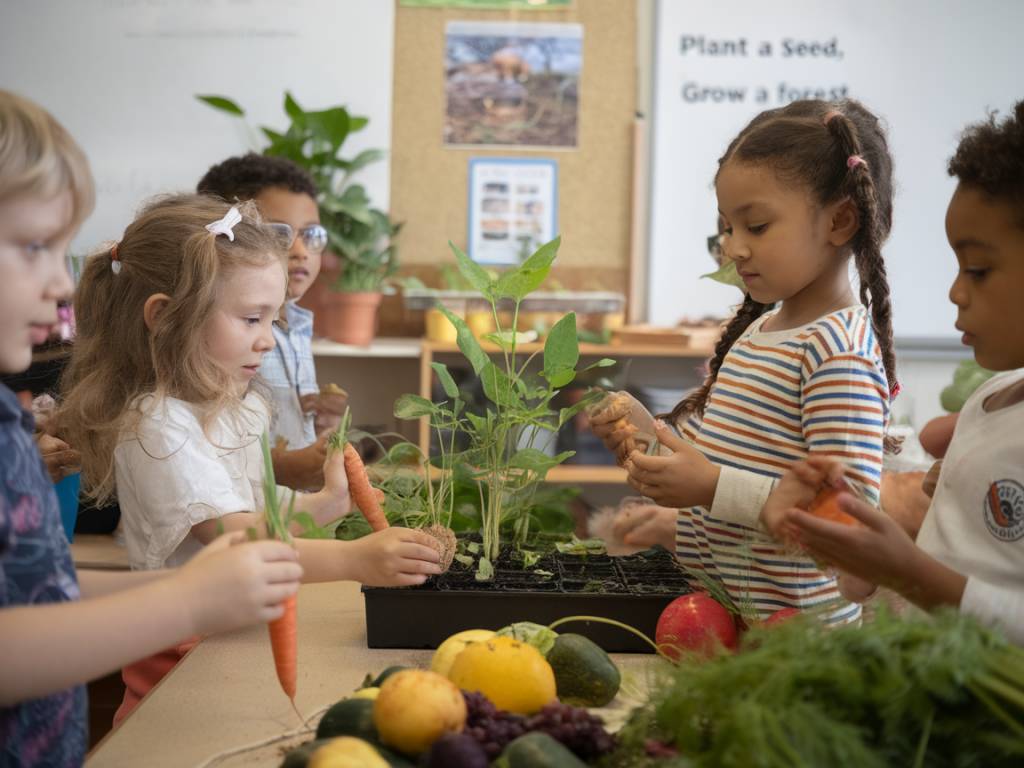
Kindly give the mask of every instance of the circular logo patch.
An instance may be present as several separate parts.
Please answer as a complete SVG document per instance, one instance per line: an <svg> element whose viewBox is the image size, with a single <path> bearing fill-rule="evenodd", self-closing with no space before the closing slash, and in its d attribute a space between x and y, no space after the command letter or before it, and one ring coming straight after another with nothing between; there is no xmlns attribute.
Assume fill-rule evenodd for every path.
<svg viewBox="0 0 1024 768"><path fill-rule="evenodd" d="M985 522L991 534L1001 541L1012 542L1024 537L1024 486L1013 480L998 480L989 487L984 503Z"/></svg>

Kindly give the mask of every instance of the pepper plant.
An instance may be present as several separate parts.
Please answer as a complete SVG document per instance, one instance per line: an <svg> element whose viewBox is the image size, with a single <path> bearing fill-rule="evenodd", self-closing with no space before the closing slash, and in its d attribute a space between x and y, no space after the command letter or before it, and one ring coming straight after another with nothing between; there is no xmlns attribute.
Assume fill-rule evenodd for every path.
<svg viewBox="0 0 1024 768"><path fill-rule="evenodd" d="M536 494L550 470L575 454L572 450L550 456L533 445L539 436L555 432L603 394L598 391L590 392L571 406L555 410L551 401L583 371L616 364L607 357L578 370L580 356L575 313L566 314L552 327L542 348L525 355L518 349L519 334L515 333L521 301L545 281L559 248L560 238L545 244L516 267L494 277L450 242L460 273L489 303L497 330L477 339L463 320L443 306L438 306L457 330L457 345L481 383L488 405L482 414L470 411L468 396L460 391L445 363L431 363L447 399L437 403L415 394L402 395L395 403L394 416L404 419L427 418L440 437L439 455L430 457L431 464L447 474L468 475L488 488L480 494L482 547L477 570L477 579L490 579L500 549L502 528L512 531L513 542L518 548L527 541ZM498 305L511 302L512 324L504 328ZM540 354L540 375L529 372ZM451 504L450 492L442 495L441 502ZM481 341L494 345L490 353L481 345Z"/></svg>

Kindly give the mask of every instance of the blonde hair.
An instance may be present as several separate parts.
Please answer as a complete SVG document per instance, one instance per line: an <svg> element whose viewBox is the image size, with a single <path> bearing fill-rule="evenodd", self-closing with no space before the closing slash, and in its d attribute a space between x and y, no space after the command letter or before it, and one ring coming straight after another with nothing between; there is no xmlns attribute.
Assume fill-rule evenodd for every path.
<svg viewBox="0 0 1024 768"><path fill-rule="evenodd" d="M74 301L77 334L70 362L60 384L65 397L59 416L61 435L81 452L83 483L86 493L99 504L109 500L114 492L113 453L121 431L132 429L140 414L133 405L141 395L171 396L202 407L202 424L206 429L223 409L239 402L229 375L207 356L204 330L229 273L240 267L261 267L276 260L283 265L284 251L270 229L262 225L252 202L238 206L243 218L233 229L234 239L211 233L205 226L225 216L230 205L214 197L176 194L151 201L129 226L118 245L88 257ZM170 298L149 329L144 320L144 303L156 293ZM111 265L115 257L120 266L116 274Z"/></svg>
<svg viewBox="0 0 1024 768"><path fill-rule="evenodd" d="M32 196L46 201L67 190L72 195L72 216L67 228L67 233L75 232L93 209L95 200L94 182L85 154L71 136L55 118L35 103L8 91L0 90L0 204L14 197Z"/></svg>

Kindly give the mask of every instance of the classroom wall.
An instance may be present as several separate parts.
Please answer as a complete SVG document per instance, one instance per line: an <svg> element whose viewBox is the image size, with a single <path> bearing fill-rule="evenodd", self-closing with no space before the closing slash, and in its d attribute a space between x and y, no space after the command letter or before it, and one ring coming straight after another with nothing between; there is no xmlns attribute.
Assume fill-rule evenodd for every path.
<svg viewBox="0 0 1024 768"><path fill-rule="evenodd" d="M192 190L209 165L263 144L258 133L194 100L194 93L228 95L249 111L251 126L284 127L283 94L287 88L307 110L346 104L351 113L370 117L368 128L350 138L345 153L390 146L393 3L377 0L77 0L5 1L0 24L0 86L30 97L48 109L71 131L89 156L98 187L98 206L72 245L73 251L81 254L101 242L118 238L143 198L168 190ZM389 201L389 161L368 167L360 176L376 206L387 209Z"/></svg>

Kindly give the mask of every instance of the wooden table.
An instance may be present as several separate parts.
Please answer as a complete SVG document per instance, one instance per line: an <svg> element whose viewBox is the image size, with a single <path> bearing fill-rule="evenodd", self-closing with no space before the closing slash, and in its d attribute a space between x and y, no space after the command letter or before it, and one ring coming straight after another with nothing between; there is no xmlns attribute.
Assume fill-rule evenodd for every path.
<svg viewBox="0 0 1024 768"><path fill-rule="evenodd" d="M88 768L173 768L188 766L278 766L283 750L281 743L208 763L218 753L256 743L301 726L298 718L277 682L266 628L258 627L209 638L198 645L150 694L128 718L99 744L86 761ZM298 600L299 659L296 705L306 719L356 690L367 673L378 673L391 664L428 667L432 651L368 649L366 645L364 601L355 582L303 585ZM634 692L653 656L615 655ZM631 705L623 695L606 711L623 718ZM303 734L288 741L291 746L312 737Z"/></svg>
<svg viewBox="0 0 1024 768"><path fill-rule="evenodd" d="M129 561L126 548L116 540L113 535L90 534L76 534L70 545L72 557L76 569L113 570L130 570Z"/></svg>

